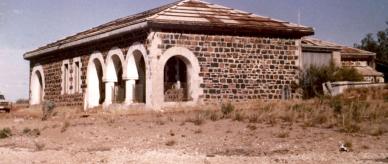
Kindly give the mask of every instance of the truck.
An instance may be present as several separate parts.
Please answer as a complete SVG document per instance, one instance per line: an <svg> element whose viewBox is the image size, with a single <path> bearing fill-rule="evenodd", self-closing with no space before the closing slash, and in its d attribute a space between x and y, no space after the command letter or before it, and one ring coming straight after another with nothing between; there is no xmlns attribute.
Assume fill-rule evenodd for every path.
<svg viewBox="0 0 388 164"><path fill-rule="evenodd" d="M9 113L12 108L12 103L11 101L7 101L5 98L5 97L1 92L0 94L0 110L4 111L8 113Z"/></svg>

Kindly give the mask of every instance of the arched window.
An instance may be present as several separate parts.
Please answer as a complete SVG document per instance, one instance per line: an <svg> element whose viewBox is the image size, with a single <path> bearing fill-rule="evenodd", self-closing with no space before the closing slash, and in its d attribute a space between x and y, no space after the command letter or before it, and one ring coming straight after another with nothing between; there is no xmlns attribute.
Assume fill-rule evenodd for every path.
<svg viewBox="0 0 388 164"><path fill-rule="evenodd" d="M188 94L188 89L189 85L187 79L189 78L188 76L186 63L178 56L173 56L175 57L170 58L165 65L164 70L164 87L165 101L168 102L172 102L187 101L191 99Z"/></svg>

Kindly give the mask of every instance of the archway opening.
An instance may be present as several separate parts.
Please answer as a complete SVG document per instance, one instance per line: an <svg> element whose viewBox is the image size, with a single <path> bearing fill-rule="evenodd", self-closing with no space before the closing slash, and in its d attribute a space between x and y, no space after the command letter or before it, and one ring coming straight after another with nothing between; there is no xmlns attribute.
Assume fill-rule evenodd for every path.
<svg viewBox="0 0 388 164"><path fill-rule="evenodd" d="M141 52L137 50L133 53L136 63L136 65L138 72L139 79L137 80L136 81L135 88L134 101L140 103L146 103L146 67L144 58Z"/></svg>
<svg viewBox="0 0 388 164"><path fill-rule="evenodd" d="M191 100L191 98L188 94L190 84L189 82L190 76L188 73L188 68L190 63L182 57L178 56L174 56L174 57L169 58L164 67L164 100L167 102L176 102L187 101Z"/></svg>
<svg viewBox="0 0 388 164"><path fill-rule="evenodd" d="M43 77L41 72L37 70L38 71L33 72L31 83L32 83L31 88L31 105L34 105L41 104L43 100L44 91L43 84Z"/></svg>
<svg viewBox="0 0 388 164"><path fill-rule="evenodd" d="M112 58L113 65L115 76L114 74L116 81L115 79L114 86L112 92L112 102L115 103L120 103L124 102L125 98L125 83L124 83L122 75L123 75L123 69L122 64L120 59L117 55L113 55Z"/></svg>
<svg viewBox="0 0 388 164"><path fill-rule="evenodd" d="M92 108L100 105L104 102L105 98L105 87L102 79L103 77L103 72L102 63L96 58L89 63L88 68L88 73L87 77L88 81L87 80L88 88L88 100L89 108Z"/></svg>

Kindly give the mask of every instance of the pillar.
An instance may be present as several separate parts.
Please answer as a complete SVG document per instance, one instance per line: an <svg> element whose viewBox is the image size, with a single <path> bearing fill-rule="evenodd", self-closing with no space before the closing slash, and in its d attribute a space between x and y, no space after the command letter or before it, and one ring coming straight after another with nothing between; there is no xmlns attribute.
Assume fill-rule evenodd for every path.
<svg viewBox="0 0 388 164"><path fill-rule="evenodd" d="M105 100L104 105L105 107L111 105L112 103L112 98L114 87L114 82L108 82L110 81L106 82L105 83Z"/></svg>
<svg viewBox="0 0 388 164"><path fill-rule="evenodd" d="M129 105L133 103L134 102L135 88L136 80L134 79L129 79L125 81L125 104Z"/></svg>

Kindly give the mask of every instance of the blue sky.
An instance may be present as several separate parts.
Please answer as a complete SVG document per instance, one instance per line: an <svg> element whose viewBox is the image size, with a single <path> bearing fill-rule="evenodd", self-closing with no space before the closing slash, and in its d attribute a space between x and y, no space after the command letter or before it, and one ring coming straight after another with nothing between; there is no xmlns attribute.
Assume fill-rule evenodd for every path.
<svg viewBox="0 0 388 164"><path fill-rule="evenodd" d="M29 63L23 60L22 55L25 52L62 38L107 22L111 20L133 14L165 4L172 2L174 0L0 0L0 91L13 100L20 98L28 98L29 72ZM386 28L385 22L388 21L388 0L206 0L209 2L251 12L256 14L297 23L298 21L298 10L301 14L301 24L314 27L316 32L316 37L346 45L352 45L359 42L367 33L373 33Z"/></svg>

